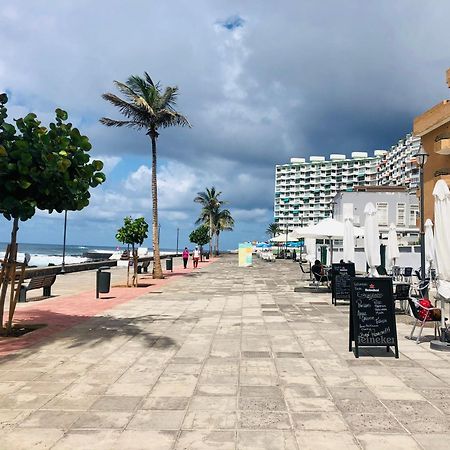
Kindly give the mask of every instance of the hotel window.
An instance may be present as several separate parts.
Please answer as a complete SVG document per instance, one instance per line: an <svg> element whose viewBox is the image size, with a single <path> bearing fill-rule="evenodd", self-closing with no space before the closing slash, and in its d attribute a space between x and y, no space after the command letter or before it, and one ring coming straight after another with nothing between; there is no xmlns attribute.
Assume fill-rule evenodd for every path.
<svg viewBox="0 0 450 450"><path fill-rule="evenodd" d="M404 226L406 225L405 221L406 205L403 203L397 203L397 225L400 226Z"/></svg>
<svg viewBox="0 0 450 450"><path fill-rule="evenodd" d="M417 222L419 215L419 206L417 205L410 205L409 218L409 225L414 227L417 226Z"/></svg>
<svg viewBox="0 0 450 450"><path fill-rule="evenodd" d="M382 226L387 226L388 224L388 203L382 202L377 202L376 207L377 205L377 212L378 224Z"/></svg>

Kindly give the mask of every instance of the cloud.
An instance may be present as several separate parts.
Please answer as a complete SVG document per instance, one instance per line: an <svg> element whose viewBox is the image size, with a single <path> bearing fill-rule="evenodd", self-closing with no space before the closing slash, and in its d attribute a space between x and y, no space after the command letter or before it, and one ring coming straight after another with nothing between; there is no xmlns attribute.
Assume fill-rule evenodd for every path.
<svg viewBox="0 0 450 450"><path fill-rule="evenodd" d="M162 220L174 224L193 221L199 209L191 200L197 192L215 184L243 222L258 210L271 214L274 183L274 164L288 162L291 156L324 155L389 147L412 129L412 118L449 95L443 77L448 65L450 30L447 24L450 8L448 1L425 2L418 0L381 0L374 2L324 0L320 2L287 0L281 7L268 0L230 0L158 3L136 0L137 8L123 8L123 1L107 0L67 2L3 0L0 15L0 40L2 47L0 66L0 90L9 90L11 118L33 110L45 121L51 120L56 106L69 110L71 120L94 144L93 156L102 155L108 175L106 185L94 190L90 210L79 214L93 225L124 215L150 211L150 142L145 133L127 129L109 129L98 123L99 116L120 117L120 113L100 98L102 93L114 90L113 80L126 80L129 75L147 71L164 85L177 85L180 89L177 108L185 114L193 125L192 129L162 129L158 140L160 209ZM263 235L266 228L262 221L244 225L247 231L236 231L235 236ZM148 27L148 17L152 17L152 26Z"/></svg>

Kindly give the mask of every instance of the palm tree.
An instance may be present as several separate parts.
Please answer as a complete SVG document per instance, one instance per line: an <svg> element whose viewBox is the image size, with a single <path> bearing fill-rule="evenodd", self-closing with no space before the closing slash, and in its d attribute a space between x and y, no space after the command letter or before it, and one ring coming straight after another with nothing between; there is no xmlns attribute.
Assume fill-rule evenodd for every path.
<svg viewBox="0 0 450 450"><path fill-rule="evenodd" d="M267 234L272 238L281 233L281 230L279 224L275 223L271 223L266 230L266 234Z"/></svg>
<svg viewBox="0 0 450 450"><path fill-rule="evenodd" d="M215 215L214 220L214 225L216 237L216 255L220 254L219 253L219 236L222 231L232 231L234 224L234 220L229 210L227 208L222 210L218 210Z"/></svg>
<svg viewBox="0 0 450 450"><path fill-rule="evenodd" d="M157 141L159 134L158 129L173 126L191 126L187 118L175 110L176 101L178 93L178 87L166 87L164 92L159 83L155 84L146 71L143 77L131 75L125 83L114 81L116 87L124 97L124 99L110 93L103 94L102 98L117 107L121 113L125 116L126 120L116 120L103 117L99 122L110 127L126 127L145 130L151 141L152 153L152 177L151 181L152 197L152 232L154 267L153 274L154 278L163 278L160 257L160 252L158 230L158 208L157 185Z"/></svg>
<svg viewBox="0 0 450 450"><path fill-rule="evenodd" d="M194 202L202 204L202 209L199 218L196 223L204 223L209 225L209 253L212 258L212 238L215 233L214 224L214 217L216 213L220 207L224 202L218 199L222 192L216 190L214 186L210 188L212 189L206 188L205 192L198 192L196 197L194 198Z"/></svg>

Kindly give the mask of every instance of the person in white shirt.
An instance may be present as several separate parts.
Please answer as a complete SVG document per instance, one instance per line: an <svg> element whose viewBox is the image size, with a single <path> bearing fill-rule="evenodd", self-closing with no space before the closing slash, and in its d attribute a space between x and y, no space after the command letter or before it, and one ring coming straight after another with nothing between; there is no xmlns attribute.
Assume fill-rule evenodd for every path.
<svg viewBox="0 0 450 450"><path fill-rule="evenodd" d="M198 267L198 264L200 256L200 252L198 248L199 247L196 247L193 252L193 267L196 268Z"/></svg>

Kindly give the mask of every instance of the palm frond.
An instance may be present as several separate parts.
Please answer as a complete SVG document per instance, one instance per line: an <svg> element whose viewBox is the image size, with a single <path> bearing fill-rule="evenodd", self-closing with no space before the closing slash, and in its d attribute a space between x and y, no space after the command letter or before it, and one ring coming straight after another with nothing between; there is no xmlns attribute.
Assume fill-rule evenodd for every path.
<svg viewBox="0 0 450 450"><path fill-rule="evenodd" d="M127 118L134 119L138 122L143 123L147 123L147 128L154 120L154 114L152 110L144 107L138 106L132 103L126 101L115 95L116 94L107 93L102 95L102 98L117 107L122 114Z"/></svg>
<svg viewBox="0 0 450 450"><path fill-rule="evenodd" d="M104 125L108 126L109 127L122 127L124 126L132 128L142 128L142 125L137 125L135 121L127 121L110 119L105 117L103 117L98 121Z"/></svg>

